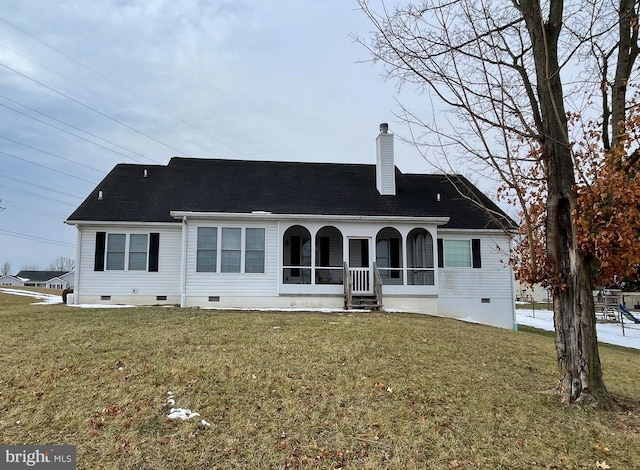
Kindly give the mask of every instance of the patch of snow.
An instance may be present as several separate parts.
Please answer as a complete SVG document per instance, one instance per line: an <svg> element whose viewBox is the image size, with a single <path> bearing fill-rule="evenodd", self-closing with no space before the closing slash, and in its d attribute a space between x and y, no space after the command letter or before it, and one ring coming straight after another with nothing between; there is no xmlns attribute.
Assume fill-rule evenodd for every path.
<svg viewBox="0 0 640 470"><path fill-rule="evenodd" d="M41 305L60 304L62 303L62 299L61 295L47 294L25 290L4 288L0 288L0 292L7 294L22 296L33 297L31 298L42 300L42 302L33 303L35 305Z"/></svg>
<svg viewBox="0 0 640 470"><path fill-rule="evenodd" d="M119 304L74 304L72 305L68 305L69 307L84 308L102 308L106 309L113 308L137 308L137 305Z"/></svg>
<svg viewBox="0 0 640 470"><path fill-rule="evenodd" d="M212 424L206 421L207 420L202 419L200 423L201 423L202 426L210 427L211 425Z"/></svg>
<svg viewBox="0 0 640 470"><path fill-rule="evenodd" d="M624 337L622 323L597 323L596 327L598 342L605 343L636 349L640 349L640 325L625 321L624 324ZM518 325L524 325L548 331L554 331L553 312L549 310L516 309L516 317Z"/></svg>

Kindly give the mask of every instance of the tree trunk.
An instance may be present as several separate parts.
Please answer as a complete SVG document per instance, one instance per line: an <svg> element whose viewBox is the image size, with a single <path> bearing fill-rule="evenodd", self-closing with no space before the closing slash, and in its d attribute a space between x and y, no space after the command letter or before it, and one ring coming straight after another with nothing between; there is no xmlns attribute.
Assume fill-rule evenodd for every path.
<svg viewBox="0 0 640 470"><path fill-rule="evenodd" d="M594 306L590 274L583 254L577 245L577 227L574 219L577 207L576 200L574 168L568 136L568 130L558 58L558 40L562 26L563 14L563 2L559 0L550 0L548 19L544 20L539 0L523 0L518 4L522 10L533 48L537 82L537 88L543 125L541 140L542 157L547 175L548 186L547 213L547 252L551 260L554 277L554 316L557 358L560 371L559 387L563 402L569 403L584 402L594 398L609 407L610 400L603 379L597 344Z"/></svg>

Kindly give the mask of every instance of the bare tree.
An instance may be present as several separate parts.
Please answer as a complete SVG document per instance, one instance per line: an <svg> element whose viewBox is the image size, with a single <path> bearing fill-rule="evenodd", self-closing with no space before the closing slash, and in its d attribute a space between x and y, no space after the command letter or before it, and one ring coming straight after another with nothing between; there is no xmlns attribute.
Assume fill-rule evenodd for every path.
<svg viewBox="0 0 640 470"><path fill-rule="evenodd" d="M75 267L75 259L73 258L60 256L55 259L49 264L49 269L55 271L72 271Z"/></svg>
<svg viewBox="0 0 640 470"><path fill-rule="evenodd" d="M561 0L513 0L509 2L454 0L449 2L417 1L413 4L388 8L383 2L377 12L366 0L359 0L360 7L375 28L370 40L356 37L386 69L387 76L403 84L415 84L420 92L446 108L447 114L440 113L431 121L420 117L408 107L402 106L398 117L408 125L414 143L430 146L447 159L453 151L468 157L468 166L491 171L502 184L502 192L521 204L526 237L543 232L546 239L546 253L542 257L531 251L531 270L538 278L542 271L553 290L557 357L560 370L559 391L564 402L577 403L597 400L605 407L612 403L604 382L597 345L590 262L577 244L575 170L566 111L593 112L588 106L594 90L615 90L610 111L606 99L596 114L605 119L604 126L618 136L623 128L626 89L637 53L637 6L635 0L618 0L618 5L597 0L565 2ZM527 206L528 194L542 191L543 209ZM544 211L545 227L535 226L536 216L528 210ZM616 74L610 79L601 59L606 56L608 66L615 63ZM613 125L606 121L605 108L614 118ZM589 62L599 51L604 51L596 62Z"/></svg>
<svg viewBox="0 0 640 470"><path fill-rule="evenodd" d="M25 264L27 265L23 265L21 268L22 271L36 271L40 269L38 265L36 264Z"/></svg>
<svg viewBox="0 0 640 470"><path fill-rule="evenodd" d="M0 274L2 275L6 275L10 274L12 268L11 267L11 263L7 261L5 261L0 269Z"/></svg>

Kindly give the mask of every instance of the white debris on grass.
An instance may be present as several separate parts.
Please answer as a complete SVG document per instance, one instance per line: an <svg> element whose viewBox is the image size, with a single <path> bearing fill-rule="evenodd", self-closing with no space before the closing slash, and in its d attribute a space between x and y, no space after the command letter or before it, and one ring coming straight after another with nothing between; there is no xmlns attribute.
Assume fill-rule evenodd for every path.
<svg viewBox="0 0 640 470"><path fill-rule="evenodd" d="M203 426L210 427L211 425L212 424L206 421L207 420L202 419L200 422L201 425Z"/></svg>
<svg viewBox="0 0 640 470"><path fill-rule="evenodd" d="M200 416L200 414L189 409L181 408L172 408L167 416L168 419L178 419L185 420L190 419L194 417ZM175 399L173 394L170 390L167 394L167 404L172 406L175 405ZM206 423L206 421L202 419L202 424ZM207 424L209 426L211 425Z"/></svg>

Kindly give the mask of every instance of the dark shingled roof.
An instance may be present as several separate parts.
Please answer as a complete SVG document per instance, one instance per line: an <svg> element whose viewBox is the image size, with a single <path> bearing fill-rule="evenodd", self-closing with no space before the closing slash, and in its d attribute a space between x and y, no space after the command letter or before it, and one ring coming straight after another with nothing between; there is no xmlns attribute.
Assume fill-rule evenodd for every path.
<svg viewBox="0 0 640 470"><path fill-rule="evenodd" d="M515 224L499 208L464 177L457 175L404 174L396 168L396 196L381 196L376 189L376 165L323 163L308 163L182 158L174 157L167 166L119 164L110 172L91 194L68 218L69 224L78 221L178 222L170 216L170 211L250 213L254 211L267 211L276 214L300 214L368 216L451 217L445 228L482 229L501 228L498 219L509 225ZM484 208L472 203L466 195L479 202ZM102 200L97 196L102 190Z"/></svg>
<svg viewBox="0 0 640 470"><path fill-rule="evenodd" d="M48 281L56 277L62 276L68 273L70 271L51 271L29 270L23 270L18 273L14 276L23 279L27 279L32 282L43 282Z"/></svg>

